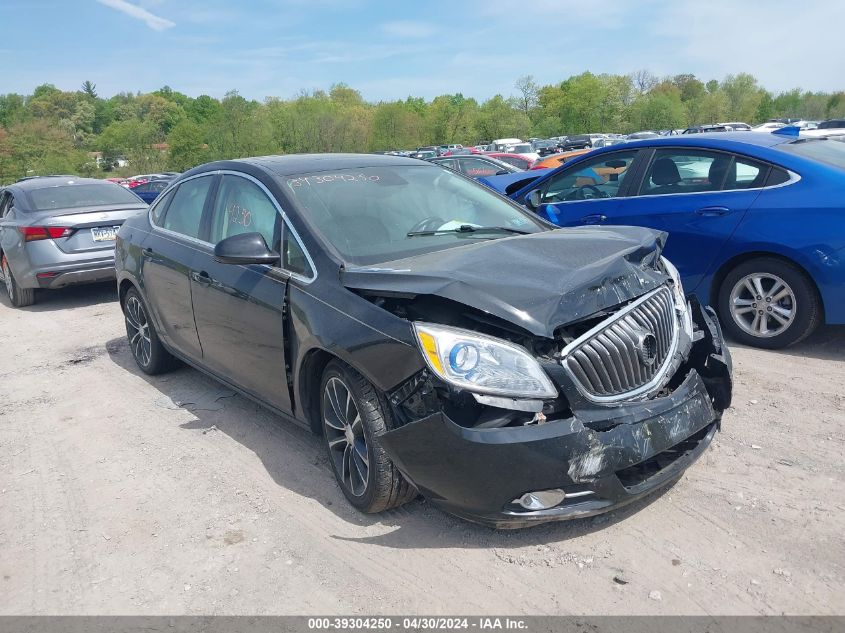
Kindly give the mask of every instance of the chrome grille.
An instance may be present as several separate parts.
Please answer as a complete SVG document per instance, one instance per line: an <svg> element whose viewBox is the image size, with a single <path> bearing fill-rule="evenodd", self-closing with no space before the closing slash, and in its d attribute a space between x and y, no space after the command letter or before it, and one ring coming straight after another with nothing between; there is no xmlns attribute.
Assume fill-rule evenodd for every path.
<svg viewBox="0 0 845 633"><path fill-rule="evenodd" d="M632 303L565 347L562 353L562 363L579 388L588 398L598 401L612 401L630 397L646 392L659 382L676 346L678 335L678 322L675 313L673 295L670 288L663 286Z"/></svg>

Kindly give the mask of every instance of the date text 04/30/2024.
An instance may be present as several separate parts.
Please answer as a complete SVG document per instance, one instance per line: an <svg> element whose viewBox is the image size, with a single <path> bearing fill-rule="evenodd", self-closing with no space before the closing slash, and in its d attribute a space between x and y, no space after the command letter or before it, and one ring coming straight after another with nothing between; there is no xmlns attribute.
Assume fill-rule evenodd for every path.
<svg viewBox="0 0 845 633"><path fill-rule="evenodd" d="M520 618L486 617L467 618L463 617L407 617L403 618L377 617L335 617L331 618L308 618L308 629L313 630L469 630L473 629L482 630L523 630L527 628L526 622Z"/></svg>

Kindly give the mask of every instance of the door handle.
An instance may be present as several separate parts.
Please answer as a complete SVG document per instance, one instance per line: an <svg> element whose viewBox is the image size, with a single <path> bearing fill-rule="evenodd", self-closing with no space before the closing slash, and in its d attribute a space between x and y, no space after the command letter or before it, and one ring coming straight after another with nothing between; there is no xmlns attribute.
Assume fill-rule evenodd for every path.
<svg viewBox="0 0 845 633"><path fill-rule="evenodd" d="M600 214L593 214L585 216L580 219L581 223L586 224L599 224L603 223L607 220L607 216Z"/></svg>
<svg viewBox="0 0 845 633"><path fill-rule="evenodd" d="M212 279L206 271L200 271L199 273L195 272L192 272L191 275L192 280L199 284L204 285L209 285L212 283Z"/></svg>
<svg viewBox="0 0 845 633"><path fill-rule="evenodd" d="M723 216L728 214L732 211L729 208L721 206L710 206L708 207L704 207L696 210L695 214L705 217L714 217Z"/></svg>

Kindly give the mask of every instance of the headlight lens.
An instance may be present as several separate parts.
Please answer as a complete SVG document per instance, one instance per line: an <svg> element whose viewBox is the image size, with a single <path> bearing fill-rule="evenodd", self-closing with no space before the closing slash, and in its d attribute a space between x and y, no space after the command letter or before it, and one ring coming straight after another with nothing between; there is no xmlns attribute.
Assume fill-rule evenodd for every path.
<svg viewBox="0 0 845 633"><path fill-rule="evenodd" d="M661 261L665 270L673 281L673 288L675 305L681 324L689 336L692 336L693 328L691 315L687 305L686 299L679 272L675 266L667 259L661 256Z"/></svg>
<svg viewBox="0 0 845 633"><path fill-rule="evenodd" d="M478 393L515 397L552 398L557 396L557 390L539 364L524 348L503 340L452 327L416 322L414 328L419 344L429 368L439 377L450 384Z"/></svg>

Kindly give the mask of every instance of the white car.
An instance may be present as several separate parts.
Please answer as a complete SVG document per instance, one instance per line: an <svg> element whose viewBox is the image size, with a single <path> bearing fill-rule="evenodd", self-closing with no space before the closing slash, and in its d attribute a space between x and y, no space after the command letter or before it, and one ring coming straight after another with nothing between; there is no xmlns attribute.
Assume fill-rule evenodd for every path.
<svg viewBox="0 0 845 633"><path fill-rule="evenodd" d="M724 126L729 128L733 131L748 131L753 128L748 124L743 122L726 122L724 123L719 123L719 125Z"/></svg>
<svg viewBox="0 0 845 633"><path fill-rule="evenodd" d="M535 162L540 159L540 155L534 151L532 145L529 143L519 143L521 144L510 145L506 146L504 150L507 153L517 154Z"/></svg>
<svg viewBox="0 0 845 633"><path fill-rule="evenodd" d="M786 124L779 122L769 121L752 127L750 131L763 132L770 132L776 129L783 128Z"/></svg>
<svg viewBox="0 0 845 633"><path fill-rule="evenodd" d="M829 138L835 140L845 140L845 127L841 128L806 129L800 129L799 136L803 138Z"/></svg>
<svg viewBox="0 0 845 633"><path fill-rule="evenodd" d="M500 152L505 151L506 146L521 144L524 142L520 139L516 138L502 138L502 139L494 139L488 147L488 151L495 152Z"/></svg>

